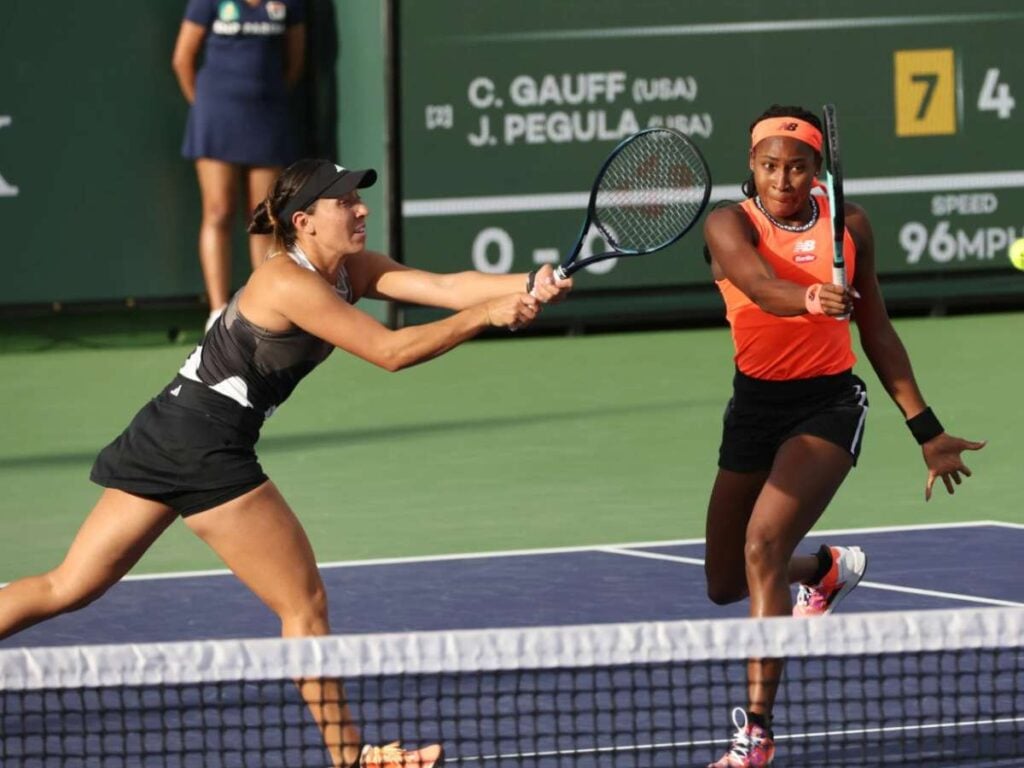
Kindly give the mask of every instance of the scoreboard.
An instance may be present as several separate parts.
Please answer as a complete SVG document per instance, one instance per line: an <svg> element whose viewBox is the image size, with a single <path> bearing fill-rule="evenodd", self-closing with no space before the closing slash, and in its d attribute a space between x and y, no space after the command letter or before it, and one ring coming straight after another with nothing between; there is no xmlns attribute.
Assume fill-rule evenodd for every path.
<svg viewBox="0 0 1024 768"><path fill-rule="evenodd" d="M1024 33L1024 5L1018 0L937 0L897 3L886 0L719 0L681 3L676 0L516 0L395 0L397 191L401 258L410 265L443 271L473 268L498 274L558 261L576 237L592 179L603 157L622 137L647 126L670 126L694 138L707 157L715 184L713 200L741 199L739 186L746 177L750 123L772 103L801 105L818 112L826 101L838 105L848 197L866 208L874 225L880 274L915 275L1006 270L1009 244L1024 236L1024 154L1019 149L1024 122L1024 62L1017 47ZM667 251L647 257L600 263L578 277L578 287L598 291L708 284L700 231L696 229Z"/></svg>

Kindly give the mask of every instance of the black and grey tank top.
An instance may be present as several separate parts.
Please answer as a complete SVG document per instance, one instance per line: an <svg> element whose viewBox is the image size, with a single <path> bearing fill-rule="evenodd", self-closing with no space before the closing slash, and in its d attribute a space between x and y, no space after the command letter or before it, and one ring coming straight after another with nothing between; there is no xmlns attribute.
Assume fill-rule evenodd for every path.
<svg viewBox="0 0 1024 768"><path fill-rule="evenodd" d="M298 328L285 332L272 332L252 323L241 314L238 307L241 289L231 300L221 315L186 360L179 372L183 377L200 383L248 408L253 409L267 417L288 398L299 382L331 353L334 347L329 343ZM338 295L350 304L354 301L346 270L342 267L339 271L335 288ZM299 265L310 270L314 268L300 249L294 248L286 254Z"/></svg>

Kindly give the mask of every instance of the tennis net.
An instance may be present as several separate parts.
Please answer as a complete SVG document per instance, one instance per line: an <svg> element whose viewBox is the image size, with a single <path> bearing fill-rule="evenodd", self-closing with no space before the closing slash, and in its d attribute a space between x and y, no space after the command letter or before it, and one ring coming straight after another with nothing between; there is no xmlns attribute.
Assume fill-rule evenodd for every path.
<svg viewBox="0 0 1024 768"><path fill-rule="evenodd" d="M406 747L441 742L448 765L548 768L703 766L720 756L732 734L731 708L746 705L746 658L788 658L775 709L776 766L1007 766L1024 764L1024 611L1012 608L842 615L810 619L728 620L345 636L309 639L230 641L0 650L0 764L6 768L317 766L331 765L320 728L296 682L339 677L366 742L401 740Z"/></svg>

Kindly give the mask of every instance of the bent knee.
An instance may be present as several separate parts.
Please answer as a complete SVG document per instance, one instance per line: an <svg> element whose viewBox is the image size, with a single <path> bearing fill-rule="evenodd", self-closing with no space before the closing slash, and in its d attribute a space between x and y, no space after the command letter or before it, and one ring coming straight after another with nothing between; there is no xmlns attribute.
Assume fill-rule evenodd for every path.
<svg viewBox="0 0 1024 768"><path fill-rule="evenodd" d="M790 556L789 552L784 549L774 537L749 536L744 548L744 557L747 567L757 571L774 570L786 567Z"/></svg>
<svg viewBox="0 0 1024 768"><path fill-rule="evenodd" d="M116 583L116 579L102 580L84 580L71 574L63 573L58 569L40 577L43 581L53 613L66 613L80 610L95 601L108 591L111 586Z"/></svg>
<svg viewBox="0 0 1024 768"><path fill-rule="evenodd" d="M740 574L738 578L735 574L721 575L710 569L705 569L707 595L711 601L717 605L727 605L743 599L747 593L747 587L745 574Z"/></svg>
<svg viewBox="0 0 1024 768"><path fill-rule="evenodd" d="M709 598L714 604L722 606L731 604L743 599L746 595L746 584L740 585L732 583L719 583L708 581L707 586L707 594Z"/></svg>
<svg viewBox="0 0 1024 768"><path fill-rule="evenodd" d="M326 593L321 585L303 599L283 609L278 612L282 625L282 635L296 637L325 635L330 632Z"/></svg>

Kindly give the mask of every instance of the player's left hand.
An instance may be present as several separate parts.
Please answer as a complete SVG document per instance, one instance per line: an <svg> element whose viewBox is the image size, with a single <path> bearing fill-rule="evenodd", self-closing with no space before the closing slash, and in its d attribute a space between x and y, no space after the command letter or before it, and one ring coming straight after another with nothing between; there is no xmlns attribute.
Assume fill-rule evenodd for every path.
<svg viewBox="0 0 1024 768"><path fill-rule="evenodd" d="M543 303L555 303L563 300L573 287L573 280L571 276L563 280L557 280L554 275L554 269L550 264L545 264L536 272L532 294Z"/></svg>
<svg viewBox="0 0 1024 768"><path fill-rule="evenodd" d="M966 450L976 451L983 448L987 441L969 441L944 432L922 445L923 458L929 470L924 499L930 500L934 483L937 479L941 478L949 494L953 494L955 489L962 481L962 476L970 477L972 473L962 460L961 453Z"/></svg>

